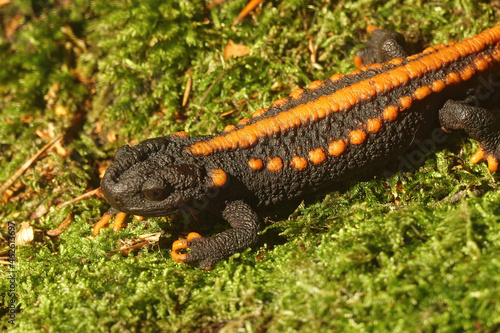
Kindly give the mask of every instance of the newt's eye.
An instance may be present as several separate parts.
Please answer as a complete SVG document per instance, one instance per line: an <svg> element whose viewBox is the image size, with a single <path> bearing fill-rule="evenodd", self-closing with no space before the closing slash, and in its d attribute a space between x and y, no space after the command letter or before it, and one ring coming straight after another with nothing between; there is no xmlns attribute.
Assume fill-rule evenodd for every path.
<svg viewBox="0 0 500 333"><path fill-rule="evenodd" d="M152 201L159 201L163 200L167 197L169 193L166 189L160 188L158 189L153 189L143 190L142 192L146 199Z"/></svg>

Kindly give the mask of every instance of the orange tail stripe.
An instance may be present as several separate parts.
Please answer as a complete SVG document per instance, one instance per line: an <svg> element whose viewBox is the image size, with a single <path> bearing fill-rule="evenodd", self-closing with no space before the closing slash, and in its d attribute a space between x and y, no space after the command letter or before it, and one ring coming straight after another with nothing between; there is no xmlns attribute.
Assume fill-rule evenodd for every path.
<svg viewBox="0 0 500 333"><path fill-rule="evenodd" d="M208 155L216 151L231 149L238 147L247 148L255 144L259 139L294 127L299 123L304 124L322 119L331 113L339 111L347 111L361 101L371 100L378 93L389 91L402 85L409 79L417 78L427 73L441 68L444 64L453 62L467 55L475 54L500 41L500 24L477 35L473 38L463 40L462 42L438 49L433 53L424 54L419 58L375 76L353 84L328 95L320 97L313 101L302 104L273 116L249 124L238 130L216 136L203 142L198 142L187 148L194 155ZM470 73L464 73L463 77L455 72L447 76L444 81L446 85L459 82ZM477 59L474 64L477 70L481 71L490 66L486 55ZM283 98L274 102L273 106L284 106L287 102L288 98ZM493 52L493 59L498 61L500 51L498 46ZM418 97L427 94L429 90L422 90L417 93ZM248 138L251 132L250 139L246 139L244 145L239 142L244 138ZM392 114L388 117L387 113L384 118L392 118ZM440 89L440 85L432 87Z"/></svg>

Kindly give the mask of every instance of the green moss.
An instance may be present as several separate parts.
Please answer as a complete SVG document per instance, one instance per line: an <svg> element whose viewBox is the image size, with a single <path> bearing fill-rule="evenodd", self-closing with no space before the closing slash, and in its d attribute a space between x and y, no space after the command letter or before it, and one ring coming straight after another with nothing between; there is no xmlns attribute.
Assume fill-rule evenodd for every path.
<svg viewBox="0 0 500 333"><path fill-rule="evenodd" d="M471 165L468 160L478 144L454 134L422 160L399 173L389 168L385 173L392 176L347 184L347 189L306 201L288 219L271 218L262 234L263 243L223 261L210 272L175 263L169 256L170 235L185 227L179 221L156 217L143 224L131 219L129 227L115 234L109 228L92 241L92 225L109 206L100 198L89 198L59 209L55 206L99 185L99 165L108 163L119 145L186 129L194 135L213 133L313 80L353 70L352 55L363 45L366 22L402 32L416 49L469 36L495 24L498 18L495 3L466 0L418 1L364 1L334 3L302 1L263 2L251 15L233 27L233 21L247 0L229 1L207 10L203 1L18 1L2 8L1 23L5 28L17 14L19 26L11 36L0 35L0 111L0 183L8 179L23 163L47 142L37 136L36 131L62 133L72 128L64 147L71 152L64 159L53 151L30 168L16 183L17 189L0 210L0 223L28 221L37 229L35 243L17 248L16 292L19 298L15 326L10 325L7 312L9 280L0 278L0 294L5 297L0 309L2 327L16 332L121 331L143 332L208 330L247 331L444 332L467 331L495 332L500 326L500 239L498 175L490 175L485 164ZM166 241L147 249L134 250L127 257L116 251L121 242L164 230ZM224 60L221 54L229 39L251 47L249 56ZM49 238L43 231L56 228L71 212L73 220L58 238ZM188 76L193 83L187 106L180 105ZM310 60L309 37L317 49L316 63ZM66 116L55 112L56 105L67 109ZM45 211L42 217L32 221L34 211ZM0 269L2 277L9 275L7 268ZM110 140L114 131L118 140ZM411 151L403 159L412 159Z"/></svg>

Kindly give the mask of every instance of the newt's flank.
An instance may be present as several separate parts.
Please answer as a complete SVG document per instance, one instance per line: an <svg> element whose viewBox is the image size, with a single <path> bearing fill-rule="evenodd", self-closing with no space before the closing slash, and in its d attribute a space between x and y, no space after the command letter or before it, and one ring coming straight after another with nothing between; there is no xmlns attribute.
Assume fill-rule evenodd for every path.
<svg viewBox="0 0 500 333"><path fill-rule="evenodd" d="M101 184L102 191L112 207L95 229L95 235L110 217L120 212L148 217L170 215L178 212L206 210L221 215L232 227L213 237L204 238L193 232L185 239L174 242L171 255L178 262L199 262L201 268L209 269L219 261L254 244L259 232L259 217L266 209L319 191L332 190L347 179L382 167L439 128L448 131L460 129L479 142L481 148L471 159L474 163L485 158L491 172L497 171L500 157L500 117L488 108L497 101L500 75L500 25L457 43L434 45L415 55L407 55L402 35L369 26L367 30L371 35L366 48L358 52L354 62L359 69L349 74L336 74L323 81L314 81L305 89L298 89L235 125L227 126L222 133L194 138L184 132L147 140L133 147L123 146L117 152L113 164L108 168Z"/></svg>

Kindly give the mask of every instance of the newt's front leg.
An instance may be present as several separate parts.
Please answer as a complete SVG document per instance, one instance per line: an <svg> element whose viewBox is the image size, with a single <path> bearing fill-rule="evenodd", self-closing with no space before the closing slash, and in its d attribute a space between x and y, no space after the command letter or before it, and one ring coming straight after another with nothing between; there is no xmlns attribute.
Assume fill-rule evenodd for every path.
<svg viewBox="0 0 500 333"><path fill-rule="evenodd" d="M496 172L498 169L498 165L500 158L500 117L489 110L479 107L472 106L460 101L448 100L439 113L439 117L441 125L445 130L462 129L466 131L470 137L478 141L480 146L479 151L471 157L471 162L476 163L484 158L488 162L488 166L491 172Z"/></svg>
<svg viewBox="0 0 500 333"><path fill-rule="evenodd" d="M228 221L232 228L219 234L214 237L204 238L192 232L187 239L175 241L173 245L171 255L174 260L182 263L199 262L201 268L207 270L211 269L218 261L243 250L254 244L258 239L259 223L258 216L250 206L243 201L239 200L227 204L222 214L223 218ZM177 250L189 248L190 253L179 254Z"/></svg>

